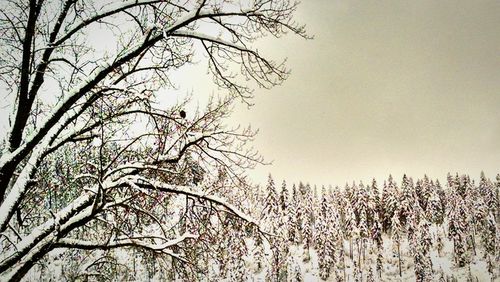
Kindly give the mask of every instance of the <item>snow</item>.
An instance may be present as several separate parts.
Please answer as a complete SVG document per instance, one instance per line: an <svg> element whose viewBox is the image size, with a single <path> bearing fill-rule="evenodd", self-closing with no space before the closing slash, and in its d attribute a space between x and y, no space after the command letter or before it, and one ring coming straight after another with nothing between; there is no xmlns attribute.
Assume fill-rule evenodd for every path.
<svg viewBox="0 0 500 282"><path fill-rule="evenodd" d="M190 37L193 38L204 40L223 45L239 50L245 50L250 52L252 51L248 50L245 46L235 44L235 43L225 40L220 37L218 37L212 36L208 34L190 30L181 30L173 32L173 35Z"/></svg>
<svg viewBox="0 0 500 282"><path fill-rule="evenodd" d="M228 202L223 198L213 195L208 194L200 188L197 192L193 189L197 187L187 186L173 185L154 180L148 179L138 176L128 176L124 181L129 184L133 184L135 186L140 186L141 182L143 183L147 183L159 190L165 190L168 192L182 194L209 200L220 205L224 207L245 221L252 224L258 226L258 221L240 211L238 208Z"/></svg>
<svg viewBox="0 0 500 282"><path fill-rule="evenodd" d="M193 20L193 19L196 15L197 11L196 9L192 9L189 13L186 13L182 16L176 19L175 22L168 26L159 26L159 27L162 31L164 38L167 38L169 32L176 30Z"/></svg>

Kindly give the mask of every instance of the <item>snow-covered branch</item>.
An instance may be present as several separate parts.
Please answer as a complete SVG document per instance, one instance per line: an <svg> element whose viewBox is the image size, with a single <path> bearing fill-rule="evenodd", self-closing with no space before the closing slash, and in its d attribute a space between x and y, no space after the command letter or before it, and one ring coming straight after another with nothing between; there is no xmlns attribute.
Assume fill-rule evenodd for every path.
<svg viewBox="0 0 500 282"><path fill-rule="evenodd" d="M177 194L180 194L197 198L210 201L223 207L227 209L231 213L237 217L242 219L248 223L253 225L258 226L258 221L252 218L248 215L240 211L239 209L222 198L215 195L210 195L204 192L200 189L194 190L198 187L196 187L173 185L159 181L142 177L136 176L127 176L126 179L126 183L132 183L138 187L145 189L155 190L160 191Z"/></svg>

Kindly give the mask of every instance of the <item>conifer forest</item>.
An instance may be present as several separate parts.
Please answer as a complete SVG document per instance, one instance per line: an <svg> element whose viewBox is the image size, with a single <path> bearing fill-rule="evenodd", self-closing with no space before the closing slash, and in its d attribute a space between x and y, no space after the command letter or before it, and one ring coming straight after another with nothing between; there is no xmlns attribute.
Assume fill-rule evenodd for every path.
<svg viewBox="0 0 500 282"><path fill-rule="evenodd" d="M97 252L79 251L62 254L54 253L49 261L38 265L33 280L41 274L45 278L74 280L92 275L91 269L97 270L109 280L158 281L182 280L187 281L451 281L495 281L499 279L499 203L500 175L493 181L482 174L477 182L467 175L449 174L444 184L426 177L415 179L405 175L399 183L391 176L381 184L376 182L347 184L343 187L318 187L303 183L289 184L285 181L278 185L270 174L268 183L250 193L240 191L222 190L224 195L230 195L227 200L258 221L258 229L231 215L219 215L220 221L216 223L210 220L203 202L187 197L177 204L178 212L186 217L176 226L180 234L188 230L210 238L210 241L194 240L184 255L190 259L187 265L175 260L165 260L145 252L126 250ZM201 218L203 227L193 227ZM152 199L151 208L160 209Z"/></svg>
<svg viewBox="0 0 500 282"><path fill-rule="evenodd" d="M500 155L498 53L499 33L498 1L433 0L405 1L187 0L0 0L0 282L35 281L353 281L360 282L383 281L500 281ZM313 184L330 182L334 186L318 186Z"/></svg>

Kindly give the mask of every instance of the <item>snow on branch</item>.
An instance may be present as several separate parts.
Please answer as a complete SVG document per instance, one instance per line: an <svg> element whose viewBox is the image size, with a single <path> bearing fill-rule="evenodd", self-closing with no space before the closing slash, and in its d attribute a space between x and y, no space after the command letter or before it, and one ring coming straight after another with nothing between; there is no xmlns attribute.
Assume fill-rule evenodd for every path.
<svg viewBox="0 0 500 282"><path fill-rule="evenodd" d="M125 181L128 183L133 183L135 185L144 189L147 189L185 195L190 196L201 199L207 200L223 207L228 211L234 215L251 224L259 227L258 222L254 219L241 211L235 206L229 203L224 199L215 195L210 195L200 189L200 191L195 191L192 189L197 187L174 185L155 180L142 177L138 176L128 176Z"/></svg>
<svg viewBox="0 0 500 282"><path fill-rule="evenodd" d="M159 244L149 243L136 239L130 238L118 238L113 242L108 242L104 244L100 242L91 241L68 238L63 238L59 240L55 245L56 248L73 248L91 250L101 249L102 250L106 250L124 247L138 247L150 250L155 251L161 252L186 262L188 261L179 255L168 249L177 246L181 243L189 239L196 239L200 236L194 234L188 233L184 233L184 234L174 239L169 240L164 243Z"/></svg>

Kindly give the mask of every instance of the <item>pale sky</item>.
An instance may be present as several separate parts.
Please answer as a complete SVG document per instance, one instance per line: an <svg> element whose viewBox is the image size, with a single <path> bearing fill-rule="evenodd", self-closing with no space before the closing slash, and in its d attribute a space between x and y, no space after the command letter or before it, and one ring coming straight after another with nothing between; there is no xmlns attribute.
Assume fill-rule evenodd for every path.
<svg viewBox="0 0 500 282"><path fill-rule="evenodd" d="M272 166L260 167L251 173L254 178L262 183L270 172L279 181L297 182L301 180L312 184L339 185L355 180L367 182L373 177L380 181L392 173L399 182L404 172L413 177L421 177L426 173L433 178L445 179L447 172L467 173L477 179L482 169L492 179L500 170L500 1L346 1L316 0L302 2L297 14L297 20L305 24L315 39L307 41L292 36L267 42L261 49L275 58L288 57L288 65L292 70L292 75L284 84L269 91L256 91L255 105L251 110L238 112L235 118L244 123L248 122L261 130L255 144L266 158L274 161Z"/></svg>

